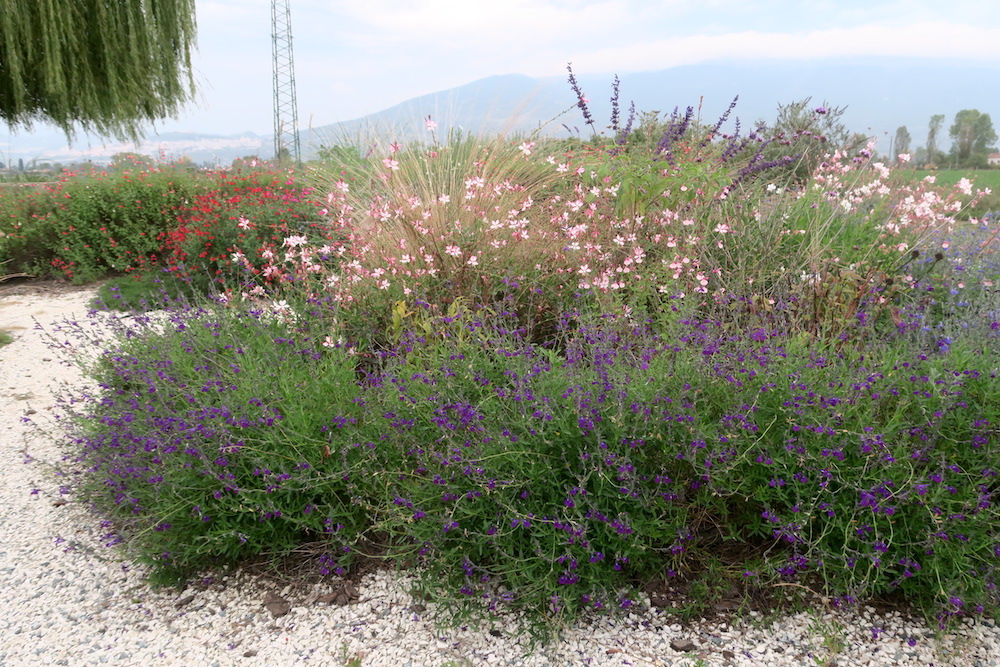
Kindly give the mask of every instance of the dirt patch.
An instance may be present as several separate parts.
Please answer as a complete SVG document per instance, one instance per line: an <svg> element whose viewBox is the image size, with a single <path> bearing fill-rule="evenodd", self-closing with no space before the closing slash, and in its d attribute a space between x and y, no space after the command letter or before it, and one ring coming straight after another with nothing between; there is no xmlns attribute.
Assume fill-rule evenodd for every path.
<svg viewBox="0 0 1000 667"><path fill-rule="evenodd" d="M86 285L75 285L71 283L58 280L27 278L15 278L4 282L0 282L0 298L20 296L40 297L45 296L58 296L87 291L94 291L101 286L101 282L93 283Z"/></svg>

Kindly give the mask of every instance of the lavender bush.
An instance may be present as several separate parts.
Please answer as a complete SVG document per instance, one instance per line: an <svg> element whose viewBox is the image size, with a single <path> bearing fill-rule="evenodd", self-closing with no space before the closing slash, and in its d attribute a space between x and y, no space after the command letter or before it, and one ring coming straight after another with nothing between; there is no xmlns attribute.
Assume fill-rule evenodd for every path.
<svg viewBox="0 0 1000 667"><path fill-rule="evenodd" d="M75 398L70 462L76 494L108 521L109 534L164 583L255 558L307 552L319 574L346 573L360 554L417 570L422 592L450 602L455 611L522 609L549 626L578 615L642 605L651 582L691 585L723 571L737 589L756 594L786 583L840 604L900 594L939 621L997 611L996 570L1000 557L995 477L1000 469L1000 302L995 231L986 222L961 219L977 197L968 183L955 192L897 182L870 154L831 153L800 188L768 181L759 143L712 139L679 114L654 156L615 141L610 150L555 156L544 143L479 142L408 149L394 145L365 182L343 180L338 169L320 175L335 240L315 249L305 237L275 238L264 270L277 277L273 286L246 282L211 301L189 304L164 297L159 314L96 314L101 352L88 369L98 388Z"/></svg>
<svg viewBox="0 0 1000 667"><path fill-rule="evenodd" d="M377 536L391 562L419 565L427 591L454 601L544 611L548 618L639 604L643 583L659 577L686 579L703 570L726 543L744 544L743 559L726 564L761 588L780 581L799 583L844 602L898 591L941 618L996 609L995 570L1000 553L995 492L1000 440L1000 336L996 297L984 291L972 315L952 315L948 336L926 330L927 306L918 303L890 337L865 347L819 348L793 329L736 330L723 321L679 317L670 327L624 317L565 316L558 352L529 342L512 315L470 309L446 318L429 318L361 370L355 355L326 338L320 304L266 309L176 307L163 319L120 320L121 342L108 346L92 371L104 391L83 397L77 441L78 494L108 518L117 537L163 581L175 581L198 570L312 545L317 570L343 572L358 546Z"/></svg>

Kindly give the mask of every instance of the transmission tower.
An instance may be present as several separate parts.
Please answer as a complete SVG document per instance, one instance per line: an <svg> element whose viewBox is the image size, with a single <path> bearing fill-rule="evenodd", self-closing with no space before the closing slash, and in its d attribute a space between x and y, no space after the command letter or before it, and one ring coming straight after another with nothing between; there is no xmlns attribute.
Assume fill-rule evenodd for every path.
<svg viewBox="0 0 1000 667"><path fill-rule="evenodd" d="M286 156L296 163L300 162L300 147L297 110L289 0L272 0L272 35L274 111L274 140L275 158L280 160Z"/></svg>

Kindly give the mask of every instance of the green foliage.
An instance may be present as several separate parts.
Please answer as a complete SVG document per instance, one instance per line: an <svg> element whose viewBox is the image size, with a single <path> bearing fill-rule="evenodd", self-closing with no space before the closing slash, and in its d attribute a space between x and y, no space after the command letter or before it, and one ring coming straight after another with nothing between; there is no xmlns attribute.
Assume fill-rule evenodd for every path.
<svg viewBox="0 0 1000 667"><path fill-rule="evenodd" d="M200 284L190 280L186 281L166 271L157 272L145 271L126 276L113 278L105 281L100 285L95 301L101 308L119 311L132 311L145 312L159 308L168 307L172 303L185 298L203 297L212 293L210 284Z"/></svg>
<svg viewBox="0 0 1000 667"><path fill-rule="evenodd" d="M951 154L957 166L985 166L985 156L992 148L997 140L997 135L990 117L988 113L982 113L974 109L966 109L960 111L956 114L954 123L949 130L949 135L953 142Z"/></svg>
<svg viewBox="0 0 1000 667"><path fill-rule="evenodd" d="M28 127L41 120L53 122L71 136L76 129L124 138L137 138L143 124L175 114L193 91L193 80L190 75L190 50L195 38L195 0L141 0L50 2L34 0L15 0L5 3L0 19L0 116L8 125Z"/></svg>
<svg viewBox="0 0 1000 667"><path fill-rule="evenodd" d="M50 213L54 210L56 202L48 186L17 185L0 187L0 263L8 273L29 273L52 258L53 248L57 240L44 223Z"/></svg>
<svg viewBox="0 0 1000 667"><path fill-rule="evenodd" d="M864 599L898 590L930 610L992 604L997 517L985 487L999 461L995 425L1000 420L996 346L974 347L899 337L866 350L816 351L804 339L762 329L741 333L717 321L678 321L658 331L626 318L584 319L567 328L563 354L528 343L501 317L467 311L425 321L358 381L357 355L319 342L326 330L316 304L302 308L174 310L167 321L141 320L97 362L92 374L109 392L89 402L78 423L79 462L90 470L78 492L110 517L131 550L165 580L265 553L283 554L308 541L321 569L345 567L365 536L379 535L390 561L420 565L421 586L459 612L480 609L482 603L543 611L551 619L638 603L637 585L665 572L701 581L691 589L718 595L700 575L717 569L720 544L741 544L744 558L723 565L765 584L817 578L825 596Z"/></svg>
<svg viewBox="0 0 1000 667"><path fill-rule="evenodd" d="M836 150L852 155L863 149L869 140L866 136L850 131L842 120L846 107L831 106L826 102L818 106L812 104L811 97L778 106L777 116L767 130L773 139L766 148L765 155L768 160L794 159L785 170L792 179L800 183L805 182L825 155Z"/></svg>
<svg viewBox="0 0 1000 667"><path fill-rule="evenodd" d="M810 589L840 603L900 593L939 620L998 610L996 471L1000 470L997 233L960 217L983 199L966 181L949 190L870 161L867 151L831 154L801 183L769 180L759 152L704 136L676 116L672 132L653 146L580 144L568 154L564 143L484 141L458 137L442 146L394 147L374 160L349 151L332 151L313 182L324 197L315 202L292 175L225 173L187 202L170 234L170 273L189 278L204 260L222 291L215 301L174 304L175 286L150 280L145 302L118 283L101 293L104 301L166 311L157 315L100 318L102 352L88 371L101 387L71 406L79 495L106 515L130 552L165 582L205 569L304 550L322 574L341 573L359 552L417 569L420 590L460 614L521 608L550 628L581 614L640 605L645 584L666 578L707 602L722 596L721 578L743 590Z"/></svg>
<svg viewBox="0 0 1000 667"><path fill-rule="evenodd" d="M123 273L156 259L161 251L159 236L175 225L175 210L195 195L199 187L198 176L187 170L165 165L148 168L66 173L58 183L46 187L44 191L19 191L8 199L6 192L0 205L5 211L2 225L9 225L2 249L13 262L13 267L42 276L61 275L77 283L93 281L110 273Z"/></svg>
<svg viewBox="0 0 1000 667"><path fill-rule="evenodd" d="M482 139L454 133L441 146L412 145L401 151L390 146L388 156L382 159L363 158L358 150L344 148L328 149L326 161L309 174L318 192L328 192L329 221L337 235L349 242L338 245L338 254L350 255L356 275L336 278L340 285L351 285L351 293L340 298L358 302L358 308L344 309L345 334L353 340L376 341L389 326L388 315L396 301L421 302L435 314L444 314L454 302L476 303L488 308L517 311L539 329L546 329L572 299L565 286L566 261L558 255L563 245L555 209L569 193L562 173L514 143L500 138Z"/></svg>
<svg viewBox="0 0 1000 667"><path fill-rule="evenodd" d="M114 356L97 360L92 375L116 398L92 411L107 416L102 425L90 429L92 452L85 456L101 471L83 483L78 492L115 523L133 555L153 566L157 581L172 583L201 568L231 565L262 554L284 555L303 543L324 540L326 549L342 540L345 546L353 545L364 525L365 508L352 502L344 482L345 459L331 455L328 432L335 411L348 407L359 393L352 364L341 351L321 354L307 336L290 331L280 312L254 310L244 311L192 308L164 320L149 317L112 320L123 339ZM171 360L169 377L159 374L152 357ZM138 389L142 395L143 415L131 412L137 404L126 398ZM337 568L347 565L351 556L350 549L334 553ZM133 359L133 370L122 374L119 361ZM121 445L103 447L115 431Z"/></svg>
<svg viewBox="0 0 1000 667"><path fill-rule="evenodd" d="M942 114L934 114L930 119L928 129L928 135L926 145L926 157L927 163L940 163L945 154L938 148L938 140L939 134L944 122L945 116Z"/></svg>
<svg viewBox="0 0 1000 667"><path fill-rule="evenodd" d="M273 284L280 275L264 271L265 257L286 253L285 239L294 235L313 241L332 238L320 221L320 204L313 195L313 190L295 173L260 164L208 174L202 179L203 189L176 205L170 226L162 230L156 239L166 268L175 276L192 284L200 291L207 292L210 284L217 290L236 287L246 291L254 284Z"/></svg>
<svg viewBox="0 0 1000 667"><path fill-rule="evenodd" d="M911 136L906 126L900 126L896 131L893 141L890 158L894 160L898 154L910 154Z"/></svg>

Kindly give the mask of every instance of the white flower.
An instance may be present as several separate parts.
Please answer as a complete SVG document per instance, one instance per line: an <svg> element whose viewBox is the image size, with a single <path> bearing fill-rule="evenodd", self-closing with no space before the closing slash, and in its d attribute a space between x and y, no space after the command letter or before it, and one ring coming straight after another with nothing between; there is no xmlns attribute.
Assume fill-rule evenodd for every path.
<svg viewBox="0 0 1000 667"><path fill-rule="evenodd" d="M307 237L302 235L294 235L288 237L284 239L284 245L288 247L292 248L304 245L308 243Z"/></svg>

